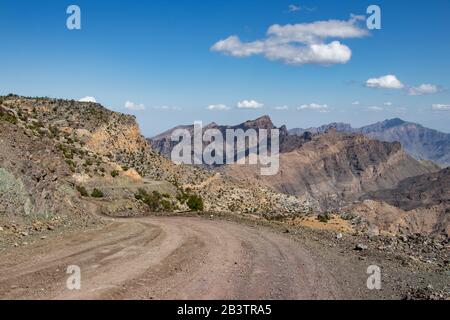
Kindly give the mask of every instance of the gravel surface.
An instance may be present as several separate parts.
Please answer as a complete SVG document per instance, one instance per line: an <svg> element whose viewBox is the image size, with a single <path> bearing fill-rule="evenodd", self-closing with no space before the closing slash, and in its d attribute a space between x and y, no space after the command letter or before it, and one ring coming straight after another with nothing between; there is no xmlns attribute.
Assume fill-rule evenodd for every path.
<svg viewBox="0 0 450 320"><path fill-rule="evenodd" d="M184 217L109 218L106 225L93 230L56 236L22 248L13 248L3 253L0 262L0 298L5 299L400 299L407 298L414 299L443 298L448 297L448 274L425 268L418 264L406 264L387 253L373 248L377 242L370 241L358 247L359 238L348 235L337 238L330 232L319 232L303 228L286 228L282 223L268 222L224 216L198 217ZM382 271L382 290L369 290L367 286L367 268L371 265L378 265ZM66 271L71 264L81 267L81 290L67 290L66 283L69 276Z"/></svg>

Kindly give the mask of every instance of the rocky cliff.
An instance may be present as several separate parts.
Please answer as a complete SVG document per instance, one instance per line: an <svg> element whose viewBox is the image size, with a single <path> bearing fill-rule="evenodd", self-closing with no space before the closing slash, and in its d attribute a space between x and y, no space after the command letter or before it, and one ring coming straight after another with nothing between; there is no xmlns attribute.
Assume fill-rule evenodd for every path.
<svg viewBox="0 0 450 320"><path fill-rule="evenodd" d="M249 166L228 166L224 169L227 174L254 180L277 191L307 199L317 199L323 208L331 207L335 208L356 199L364 193L395 186L405 178L427 173L432 170L405 153L399 143L390 143L371 140L361 135L339 133L335 131L328 131L327 133L316 135L292 151L281 153L280 158L280 169L278 174L274 176L258 176L257 168Z"/></svg>
<svg viewBox="0 0 450 320"><path fill-rule="evenodd" d="M444 167L450 165L450 134L427 128L415 123L407 122L397 118L380 122L360 128L353 128L351 125L343 123L333 123L316 128L302 129L293 129L289 130L289 134L300 135L307 131L313 134L318 134L323 133L330 129L334 129L339 132L350 133L359 133L373 139L390 142L400 142L403 148L411 155L419 160L430 160Z"/></svg>
<svg viewBox="0 0 450 320"><path fill-rule="evenodd" d="M400 234L443 235L448 238L450 235L450 168L437 172L426 174L405 179L392 188L368 193L361 197L361 201L350 206L344 210L355 214L361 218L361 222L369 227L369 228L390 234Z"/></svg>

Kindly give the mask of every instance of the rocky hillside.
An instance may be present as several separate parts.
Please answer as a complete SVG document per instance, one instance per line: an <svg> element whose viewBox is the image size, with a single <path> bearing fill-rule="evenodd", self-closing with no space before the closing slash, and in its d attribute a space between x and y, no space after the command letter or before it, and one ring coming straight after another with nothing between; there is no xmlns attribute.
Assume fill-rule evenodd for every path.
<svg viewBox="0 0 450 320"><path fill-rule="evenodd" d="M326 133L313 136L310 141L305 140L301 146L292 151L280 153L280 169L278 174L274 176L258 176L257 168L251 166L229 165L223 170L229 175L253 180L274 190L306 199L319 201L323 209L330 207L335 208L356 199L367 192L394 187L405 178L427 173L432 170L406 154L399 143L390 143L371 140L361 135L339 133L332 130Z"/></svg>
<svg viewBox="0 0 450 320"><path fill-rule="evenodd" d="M394 187L401 181L406 178L435 171L439 167L425 163L420 163L405 153L398 142L384 142L373 140L356 133L343 133L339 131L355 131L348 125L336 123L331 125L309 130L298 131L294 134L289 133L284 125L280 129L280 169L278 174L274 176L260 176L260 168L252 165L248 166L234 165L215 168L226 175L253 182L271 189L276 192L297 196L304 200L318 204L323 208L330 207L340 207L368 192ZM224 135L226 129L277 129L267 115L254 120L250 120L235 126L220 126L215 123L209 124L206 128L219 129ZM169 156L173 146L170 137L175 128L150 139L152 146L164 155ZM183 128L193 132L193 126L179 126Z"/></svg>
<svg viewBox="0 0 450 320"><path fill-rule="evenodd" d="M28 228L34 219L62 219L62 225L87 223L95 218L95 213L114 215L138 215L156 211L179 211L196 210L289 214L304 211L307 205L294 197L277 193L254 184L223 176L194 166L179 166L153 151L142 135L134 117L111 111L98 104L47 98L29 98L10 95L0 98L0 137L3 146L0 157L0 227L9 229L11 220ZM202 206L195 200L195 196L201 196Z"/></svg>
<svg viewBox="0 0 450 320"><path fill-rule="evenodd" d="M377 233L386 233L392 235L404 234L409 235L417 234L426 235L444 235L447 239L450 235L450 169L448 168L437 172L409 178L402 181L394 188L371 192L361 197L362 202L358 202L343 210L355 215L358 217L358 225L362 225L362 228L372 230Z"/></svg>
<svg viewBox="0 0 450 320"><path fill-rule="evenodd" d="M429 207L442 204L450 208L450 167L437 172L409 178L402 181L394 188L385 190L381 190L369 193L364 196L363 199L368 199L384 201L392 205L408 211L424 207Z"/></svg>
<svg viewBox="0 0 450 320"><path fill-rule="evenodd" d="M358 133L363 134L372 139L390 142L398 141L409 154L419 160L430 160L444 167L450 165L450 134L427 128L415 123L407 122L397 118L377 123L360 128L352 128L349 124L341 123L334 123L316 128L302 129L293 129L288 131L292 134L300 135L307 131L313 134L323 133L332 128L340 132L351 133Z"/></svg>
<svg viewBox="0 0 450 320"><path fill-rule="evenodd" d="M0 123L0 142L2 146L0 156L0 226L7 232L11 230L26 234L29 230L21 229L21 225L32 225L36 229L47 229L51 230L57 226L74 224L85 225L90 223L93 219L86 213L91 210L86 204L82 202L74 185L74 181L71 177L73 173L71 166L60 152L52 139L35 135L31 131L25 130L8 121L5 121L5 113L0 113L3 119Z"/></svg>

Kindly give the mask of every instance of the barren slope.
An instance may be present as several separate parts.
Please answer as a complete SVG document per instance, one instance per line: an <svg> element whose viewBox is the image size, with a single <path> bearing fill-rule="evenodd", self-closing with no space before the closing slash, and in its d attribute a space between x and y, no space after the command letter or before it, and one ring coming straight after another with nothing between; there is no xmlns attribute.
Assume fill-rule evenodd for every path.
<svg viewBox="0 0 450 320"><path fill-rule="evenodd" d="M224 167L224 171L231 176L257 180L260 184L270 187L276 191L307 198L312 198L320 201L322 207L337 206L354 199L366 192L394 187L401 181L406 178L430 172L428 168L406 154L401 148L400 143L390 143L370 140L360 135L338 133L333 130L327 133L314 136L311 141L305 143L299 148L291 152L281 153L280 158L280 169L278 174L273 176L258 176L258 168L250 166L240 166L236 165Z"/></svg>

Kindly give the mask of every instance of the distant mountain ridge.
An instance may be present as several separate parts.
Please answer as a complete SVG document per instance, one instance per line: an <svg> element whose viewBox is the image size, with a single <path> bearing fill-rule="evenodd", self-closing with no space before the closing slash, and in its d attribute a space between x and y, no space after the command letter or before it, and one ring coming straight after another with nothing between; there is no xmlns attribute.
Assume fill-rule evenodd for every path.
<svg viewBox="0 0 450 320"><path fill-rule="evenodd" d="M340 206L354 200L365 193L385 189L394 188L401 180L414 176L433 172L436 168L428 167L406 154L398 142L387 142L369 138L356 132L348 133L344 130L351 130L350 125L340 124L334 124L311 130L305 130L296 134L289 134L285 126L280 126L280 168L278 174L271 176L260 176L258 166L248 165L231 165L215 168L226 175L247 180L285 194L296 196L308 201L318 201L322 208ZM234 126L221 126L214 123L210 124L205 128L214 128L224 132L227 128L240 129L276 129L269 116L264 116L254 120L250 120ZM194 126L190 126L180 126L150 139L151 147L169 157L174 144L170 138L173 131L179 127L193 132Z"/></svg>
<svg viewBox="0 0 450 320"><path fill-rule="evenodd" d="M225 137L226 129L233 129L235 130L240 129L244 130L253 129L257 130L261 129L265 129L269 131L273 129L279 129L280 141L280 152L288 152L298 147L308 140L309 133L305 135L290 135L285 125L277 128L273 123L270 117L265 115L253 120L249 120L239 124L230 126L226 125L219 125L213 122L203 127L203 130L210 129L218 129ZM147 140L150 144L152 148L168 158L170 158L170 155L173 148L178 142L171 141L171 136L174 131L178 129L184 129L189 131L193 138L194 125L180 125L166 131L158 135L148 139Z"/></svg>
<svg viewBox="0 0 450 320"><path fill-rule="evenodd" d="M434 168L429 168L405 153L399 142L382 142L378 140L372 140L360 134L342 133L331 130L326 133L313 135L311 139L291 151L280 153L280 169L277 175L271 176L260 176L256 167L248 165L232 165L222 168L227 175L254 181L279 192L300 197L305 199L318 201L323 210L342 207L365 193L380 190L393 188L401 181L407 178L433 172Z"/></svg>
<svg viewBox="0 0 450 320"><path fill-rule="evenodd" d="M419 160L430 160L444 167L450 166L450 134L445 133L432 129L424 127L419 124L405 121L399 118L395 118L359 128L353 128L350 124L342 123L333 123L314 128L303 129L297 128L289 130L289 133L293 135L301 135L308 131L314 134L318 134L326 132L332 128L339 132L348 133L357 133L365 135L369 138L389 142L400 142L407 153Z"/></svg>

